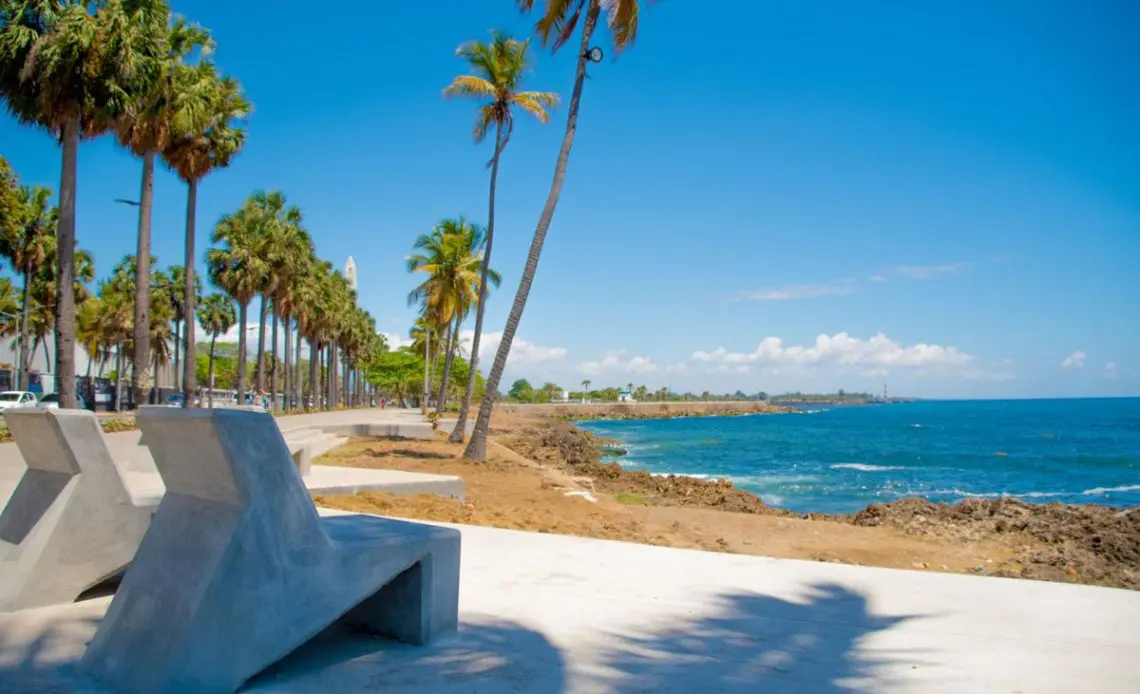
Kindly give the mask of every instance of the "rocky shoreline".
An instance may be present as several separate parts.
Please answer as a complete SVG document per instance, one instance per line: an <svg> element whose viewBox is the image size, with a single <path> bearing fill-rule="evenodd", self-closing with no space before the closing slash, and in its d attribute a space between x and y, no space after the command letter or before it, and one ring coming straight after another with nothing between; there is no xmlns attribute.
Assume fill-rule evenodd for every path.
<svg viewBox="0 0 1140 694"><path fill-rule="evenodd" d="M735 402L688 402L602 403L592 404L558 403L538 405L498 405L502 412L530 417L564 421L665 419L695 417L756 415L761 414L794 414L800 411L792 407L775 405L756 401Z"/></svg>
<svg viewBox="0 0 1140 694"><path fill-rule="evenodd" d="M799 514L767 505L758 496L737 488L728 480L710 480L673 476L654 476L644 471L626 470L618 464L603 462L603 448L612 444L555 416L540 418L530 418L518 426L500 433L498 440L521 455L590 481L596 489L634 503L657 506L691 507L738 513L769 515L867 527L885 526L897 528L908 534L964 543L996 539L1013 550L1013 561L975 567L975 574L1094 584L1140 590L1140 507L1120 508L1096 505L1032 504L1014 498L966 500L956 504L936 503L913 497L886 504L873 504L855 514Z"/></svg>

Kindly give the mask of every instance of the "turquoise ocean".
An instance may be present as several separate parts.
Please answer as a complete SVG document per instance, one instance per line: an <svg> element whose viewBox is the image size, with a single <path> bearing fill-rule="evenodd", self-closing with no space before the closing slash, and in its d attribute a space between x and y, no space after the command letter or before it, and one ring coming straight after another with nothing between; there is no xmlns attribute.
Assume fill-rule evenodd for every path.
<svg viewBox="0 0 1140 694"><path fill-rule="evenodd" d="M583 422L580 427L620 442L628 454L617 459L623 466L655 473L729 479L741 488L759 495L766 503L799 512L849 513L869 505L916 495L939 503L1009 495L1031 502L1091 503L1118 506L1140 506L1140 398L1106 399L975 401L934 401L805 409L800 414Z"/></svg>

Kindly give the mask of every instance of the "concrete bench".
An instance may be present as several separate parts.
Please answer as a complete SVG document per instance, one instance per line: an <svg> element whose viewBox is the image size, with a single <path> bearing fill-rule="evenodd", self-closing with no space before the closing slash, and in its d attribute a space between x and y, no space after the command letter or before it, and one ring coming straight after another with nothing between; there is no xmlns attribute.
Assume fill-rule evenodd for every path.
<svg viewBox="0 0 1140 694"><path fill-rule="evenodd" d="M150 522L153 509L135 505L122 474L111 458L98 420L92 411L28 409L6 411L6 422L28 467L0 516L0 612L74 602L83 592L122 570L132 560Z"/></svg>
<svg viewBox="0 0 1140 694"><path fill-rule="evenodd" d="M367 516L318 517L279 429L269 415L227 410L142 408L137 416L167 490L149 530L82 660L85 671L124 692L231 692L338 620L407 642L422 645L457 629L460 534L456 530Z"/></svg>

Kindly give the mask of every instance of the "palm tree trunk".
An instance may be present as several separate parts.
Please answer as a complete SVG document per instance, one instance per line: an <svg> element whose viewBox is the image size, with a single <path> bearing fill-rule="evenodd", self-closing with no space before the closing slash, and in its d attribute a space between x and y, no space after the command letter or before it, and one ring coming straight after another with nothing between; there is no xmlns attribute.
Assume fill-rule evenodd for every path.
<svg viewBox="0 0 1140 694"><path fill-rule="evenodd" d="M135 290L133 371L131 381L132 399L136 407L143 403L147 394L146 390L150 380L149 328L150 290L151 220L153 197L154 170L156 154L151 151L144 155L139 207L138 236L137 240Z"/></svg>
<svg viewBox="0 0 1140 694"><path fill-rule="evenodd" d="M56 362L55 374L56 390L59 394L61 408L74 409L77 405L75 375L75 346L76 326L74 284L74 269L78 151L80 142L80 127L77 119L68 119L61 129L62 159L57 228L57 305L55 326Z"/></svg>
<svg viewBox="0 0 1140 694"><path fill-rule="evenodd" d="M119 343L116 349L116 370L114 392L114 406L116 412L122 411L121 393L123 360L122 359L122 343Z"/></svg>
<svg viewBox="0 0 1140 694"><path fill-rule="evenodd" d="M299 324L298 326L295 341L295 356L294 379L293 384L296 409L305 409L305 404L303 398L303 383L301 358L302 336Z"/></svg>
<svg viewBox="0 0 1140 694"><path fill-rule="evenodd" d="M425 362L423 394L423 401L421 405L421 412L426 415L430 396L431 367L430 350L430 328L425 321L424 327L425 349Z"/></svg>
<svg viewBox="0 0 1140 694"><path fill-rule="evenodd" d="M600 8L599 0L590 0L590 6L585 18L577 66L576 78L569 107L566 129L560 150L550 191L535 231L517 292L489 375L472 436L464 453L464 457L473 460L484 460L486 456L486 441L493 405L514 338L521 320L536 272L545 238L558 204L576 131L581 96L587 69L589 44L597 24Z"/></svg>
<svg viewBox="0 0 1140 694"><path fill-rule="evenodd" d="M22 294L22 298L20 346L20 376L17 388L23 391L28 391L30 383L30 367L32 359L29 353L29 343L30 337L28 327L30 316L30 288L31 262L26 262L23 275L24 283Z"/></svg>
<svg viewBox="0 0 1140 694"><path fill-rule="evenodd" d="M208 365L208 399L209 407L213 408L214 373L214 363L217 334L212 334L211 338Z"/></svg>
<svg viewBox="0 0 1140 694"><path fill-rule="evenodd" d="M456 311L454 322L448 324L448 337L444 362L444 367L440 386L437 397L437 411L442 412L446 409L447 389L454 352L454 346L459 327L460 317L459 311Z"/></svg>
<svg viewBox="0 0 1140 694"><path fill-rule="evenodd" d="M268 303L267 299L263 295L261 302L259 313L258 348L256 360L256 389L259 394L265 390L265 377L264 348L266 325Z"/></svg>
<svg viewBox="0 0 1140 694"><path fill-rule="evenodd" d="M282 325L284 333L283 370L283 407L285 411L291 410L292 384L292 364L291 360L292 354L291 346L292 342L292 330L290 320L290 316L286 313L282 318Z"/></svg>
<svg viewBox="0 0 1140 694"><path fill-rule="evenodd" d="M324 404L326 409L333 409L335 394L333 390L335 374L334 349L334 344L330 343L325 350L324 361Z"/></svg>
<svg viewBox="0 0 1140 694"><path fill-rule="evenodd" d="M315 410L321 408L320 395L318 387L319 377L319 364L321 351L319 343L316 339L310 339L309 343L310 359L309 368L310 372L309 377L309 396L308 400L311 408Z"/></svg>
<svg viewBox="0 0 1140 694"><path fill-rule="evenodd" d="M461 404L456 425L448 440L453 443L461 443L465 438L468 413L474 393L478 368L478 360L482 329L488 289L488 279L494 235L496 191L499 164L503 146L502 139L502 122L497 123L495 150L491 168L487 232L477 301L476 316L469 365L469 373L464 397Z"/></svg>
<svg viewBox="0 0 1140 694"><path fill-rule="evenodd" d="M236 387L237 393L237 401L238 405L244 405L245 390L246 382L246 325L248 314L248 302L239 305L239 325L238 346L237 379Z"/></svg>
<svg viewBox="0 0 1140 694"><path fill-rule="evenodd" d="M271 313L272 326L271 339L271 356L269 376L269 392L271 400L271 411L277 411L278 362L278 319L276 302L274 302L273 309Z"/></svg>
<svg viewBox="0 0 1140 694"><path fill-rule="evenodd" d="M183 407L192 407L196 383L195 362L195 330L192 329L196 310L194 289L195 265L196 260L195 251L196 206L197 180L191 180L188 184L188 192L185 243L185 253L183 314L185 318L185 327L183 359Z"/></svg>
<svg viewBox="0 0 1140 694"><path fill-rule="evenodd" d="M180 384L181 378L181 372L180 368L181 362L180 358L181 350L181 321L176 319L174 325L173 366L174 364L173 385L175 390L181 390Z"/></svg>

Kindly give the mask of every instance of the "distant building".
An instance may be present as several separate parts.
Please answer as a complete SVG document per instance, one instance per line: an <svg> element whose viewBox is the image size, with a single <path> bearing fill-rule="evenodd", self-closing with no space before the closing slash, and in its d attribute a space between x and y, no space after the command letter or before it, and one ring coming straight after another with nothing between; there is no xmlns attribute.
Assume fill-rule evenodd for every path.
<svg viewBox="0 0 1140 694"><path fill-rule="evenodd" d="M556 399L555 402L566 403L570 402L570 394L568 390L563 389L560 394Z"/></svg>
<svg viewBox="0 0 1140 694"><path fill-rule="evenodd" d="M632 391L626 388L620 390L618 398L619 402L636 402L633 396Z"/></svg>
<svg viewBox="0 0 1140 694"><path fill-rule="evenodd" d="M357 291L357 269L354 259L350 255L345 264L344 275L349 285L353 291Z"/></svg>

